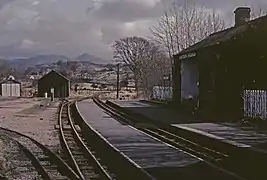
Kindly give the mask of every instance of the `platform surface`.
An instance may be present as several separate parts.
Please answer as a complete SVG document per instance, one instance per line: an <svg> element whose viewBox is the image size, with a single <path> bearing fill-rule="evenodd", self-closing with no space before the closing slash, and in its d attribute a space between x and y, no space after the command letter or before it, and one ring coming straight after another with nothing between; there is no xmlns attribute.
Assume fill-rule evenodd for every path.
<svg viewBox="0 0 267 180"><path fill-rule="evenodd" d="M185 166L194 163L198 162L199 160L181 151L175 149L161 142L156 140L134 128L130 126L122 124L115 120L107 114L101 109L92 102L87 101L83 101L77 104L80 112L90 125L93 128L97 131L114 146L123 153L143 168L160 167L165 166L174 167Z"/></svg>
<svg viewBox="0 0 267 180"><path fill-rule="evenodd" d="M83 118L87 121L90 126L98 132L111 144L123 154L130 158L134 162L141 167L145 169L153 175L160 176L165 173L164 179L172 179L178 175L182 178L198 180L199 179L219 179L217 180L235 179L213 167L209 166L201 160L194 157L180 150L174 148L162 142L157 140L142 132L130 126L121 124L107 114L90 100L85 100L78 103L78 108Z"/></svg>
<svg viewBox="0 0 267 180"><path fill-rule="evenodd" d="M150 103L143 102L136 100L122 100L118 101L112 101L115 103L123 107L159 107L159 105L155 105Z"/></svg>
<svg viewBox="0 0 267 180"><path fill-rule="evenodd" d="M193 123L189 124L172 124L172 127L173 126L184 129L204 135L209 137L223 141L236 146L239 147L251 147L251 146L255 147L261 144L267 143L267 134L254 131L255 130L248 130L243 129L240 127L235 127L231 124L225 125L227 124L211 123Z"/></svg>
<svg viewBox="0 0 267 180"><path fill-rule="evenodd" d="M119 106L143 115L147 117L156 121L162 122L170 124L183 123L194 123L201 122L201 120L196 119L192 117L190 117L180 112L179 113L179 109L175 110L171 110L166 107L162 106L164 105L159 105L146 102L142 102L137 100L125 100L121 101L110 101L113 103Z"/></svg>
<svg viewBox="0 0 267 180"><path fill-rule="evenodd" d="M207 123L202 120L198 120L182 115L178 112L176 113L162 106L144 102L136 101L111 101L120 106L128 109L136 113L142 114L152 120L163 122L174 126L180 128L207 136L211 138L217 139L239 147L254 147L262 149L267 151L267 130L264 132L258 132L254 129L249 127L244 127L244 125L236 125L236 123Z"/></svg>

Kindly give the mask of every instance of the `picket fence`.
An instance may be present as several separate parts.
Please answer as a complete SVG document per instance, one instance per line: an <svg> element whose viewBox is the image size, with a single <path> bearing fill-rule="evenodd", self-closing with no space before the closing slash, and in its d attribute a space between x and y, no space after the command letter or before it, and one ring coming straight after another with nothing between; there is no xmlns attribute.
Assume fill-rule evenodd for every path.
<svg viewBox="0 0 267 180"><path fill-rule="evenodd" d="M152 93L153 99L163 101L169 101L171 100L173 95L173 91L172 87L156 86L153 87L153 91Z"/></svg>
<svg viewBox="0 0 267 180"><path fill-rule="evenodd" d="M265 90L244 90L243 94L244 108L243 106L244 117L252 118L256 118L267 119L267 91ZM169 101L172 99L173 95L173 91L172 87L156 86L154 86L152 95L153 99L163 101Z"/></svg>
<svg viewBox="0 0 267 180"><path fill-rule="evenodd" d="M267 91L263 90L244 90L243 94L244 106L244 116L247 117L254 118L267 119Z"/></svg>

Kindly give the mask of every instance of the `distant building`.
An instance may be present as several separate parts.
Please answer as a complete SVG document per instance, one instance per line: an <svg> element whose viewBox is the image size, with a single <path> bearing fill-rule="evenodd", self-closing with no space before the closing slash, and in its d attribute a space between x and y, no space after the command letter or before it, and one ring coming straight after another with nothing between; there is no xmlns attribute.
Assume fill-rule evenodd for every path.
<svg viewBox="0 0 267 180"><path fill-rule="evenodd" d="M41 78L42 76L38 74L32 74L27 77L31 80L36 80Z"/></svg>
<svg viewBox="0 0 267 180"><path fill-rule="evenodd" d="M51 89L54 88L54 97L57 98L64 98L69 96L70 92L70 80L56 71L53 70L51 71L38 80L38 96L40 97L44 97L46 92L49 95L47 96L51 96Z"/></svg>
<svg viewBox="0 0 267 180"><path fill-rule="evenodd" d="M20 97L21 95L21 83L15 80L14 77L9 77L8 79L3 81L4 82L0 82L0 88L1 96L8 97Z"/></svg>

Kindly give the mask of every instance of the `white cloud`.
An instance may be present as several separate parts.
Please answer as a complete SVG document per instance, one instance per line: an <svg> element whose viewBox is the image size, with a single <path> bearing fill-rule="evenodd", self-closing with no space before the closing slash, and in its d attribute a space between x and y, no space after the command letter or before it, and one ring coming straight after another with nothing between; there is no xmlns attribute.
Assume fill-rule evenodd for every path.
<svg viewBox="0 0 267 180"><path fill-rule="evenodd" d="M20 48L24 49L28 49L32 47L34 44L35 43L27 39L24 39L21 43Z"/></svg>
<svg viewBox="0 0 267 180"><path fill-rule="evenodd" d="M156 6L156 4L161 2L161 0L135 0L135 3L137 3L144 6L148 7L152 7ZM132 0L127 0L128 2L132 2Z"/></svg>

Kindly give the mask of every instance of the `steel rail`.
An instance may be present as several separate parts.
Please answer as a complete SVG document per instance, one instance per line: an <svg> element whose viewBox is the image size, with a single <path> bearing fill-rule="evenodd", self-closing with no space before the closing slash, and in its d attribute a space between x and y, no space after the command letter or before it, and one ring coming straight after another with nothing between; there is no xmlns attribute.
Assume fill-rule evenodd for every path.
<svg viewBox="0 0 267 180"><path fill-rule="evenodd" d="M67 103L63 103L61 106L59 113L59 128L60 132L59 132L61 144L62 147L64 152L67 154L68 159L67 159L70 164L70 165L78 175L80 179L81 179L85 180L85 178L80 169L69 147L66 139L65 136L63 129L62 116L63 107L68 105L68 101Z"/></svg>
<svg viewBox="0 0 267 180"><path fill-rule="evenodd" d="M83 150L84 153L85 151L86 157L90 158L93 162L95 167L102 178L103 179L112 179L109 173L101 164L94 155L89 149L85 143L80 136L75 127L73 123L75 123L74 122L71 115L70 108L70 106L73 104L68 104L68 121L71 127L71 128L75 135L75 138L80 145L80 146Z"/></svg>
<svg viewBox="0 0 267 180"><path fill-rule="evenodd" d="M14 136L18 137L22 137L27 139L31 141L32 143L36 145L41 149L42 149L45 154L49 157L51 162L58 165L58 169L61 174L66 176L74 180L78 180L79 178L77 175L68 164L63 161L58 155L53 152L43 144L28 136L19 132L12 130L6 128L0 127L0 131L1 131L5 132L5 136L6 135L17 143L19 146L30 159L33 163L38 172L41 174L44 179L53 179L47 170L43 166L40 161L29 148L24 145L21 141L14 138Z"/></svg>
<svg viewBox="0 0 267 180"><path fill-rule="evenodd" d="M239 179L245 179L240 176L224 168L221 163L225 160L229 159L229 155L221 152L216 151L196 143L183 137L177 135L167 131L155 125L150 122L142 122L139 118L139 120L131 115L130 115L107 104L102 101L96 96L92 99L98 106L104 109L122 123L125 124L131 125L140 130L162 141L186 152L202 159L206 163L218 169Z"/></svg>
<svg viewBox="0 0 267 180"><path fill-rule="evenodd" d="M89 136L94 139L94 143L92 143L92 145L96 151L100 153L103 160L116 176L116 179L123 179L121 180L128 179L136 179L145 180L150 179L154 180L155 178L153 177L129 158L121 152L104 138L101 134L94 129L85 119L79 110L77 106L77 102L76 102L74 107L78 116L80 116L78 125L79 124L83 131ZM87 142L92 142L92 139L88 139ZM116 162L116 166L114 166L114 162ZM105 149L105 152L103 152L103 149Z"/></svg>

